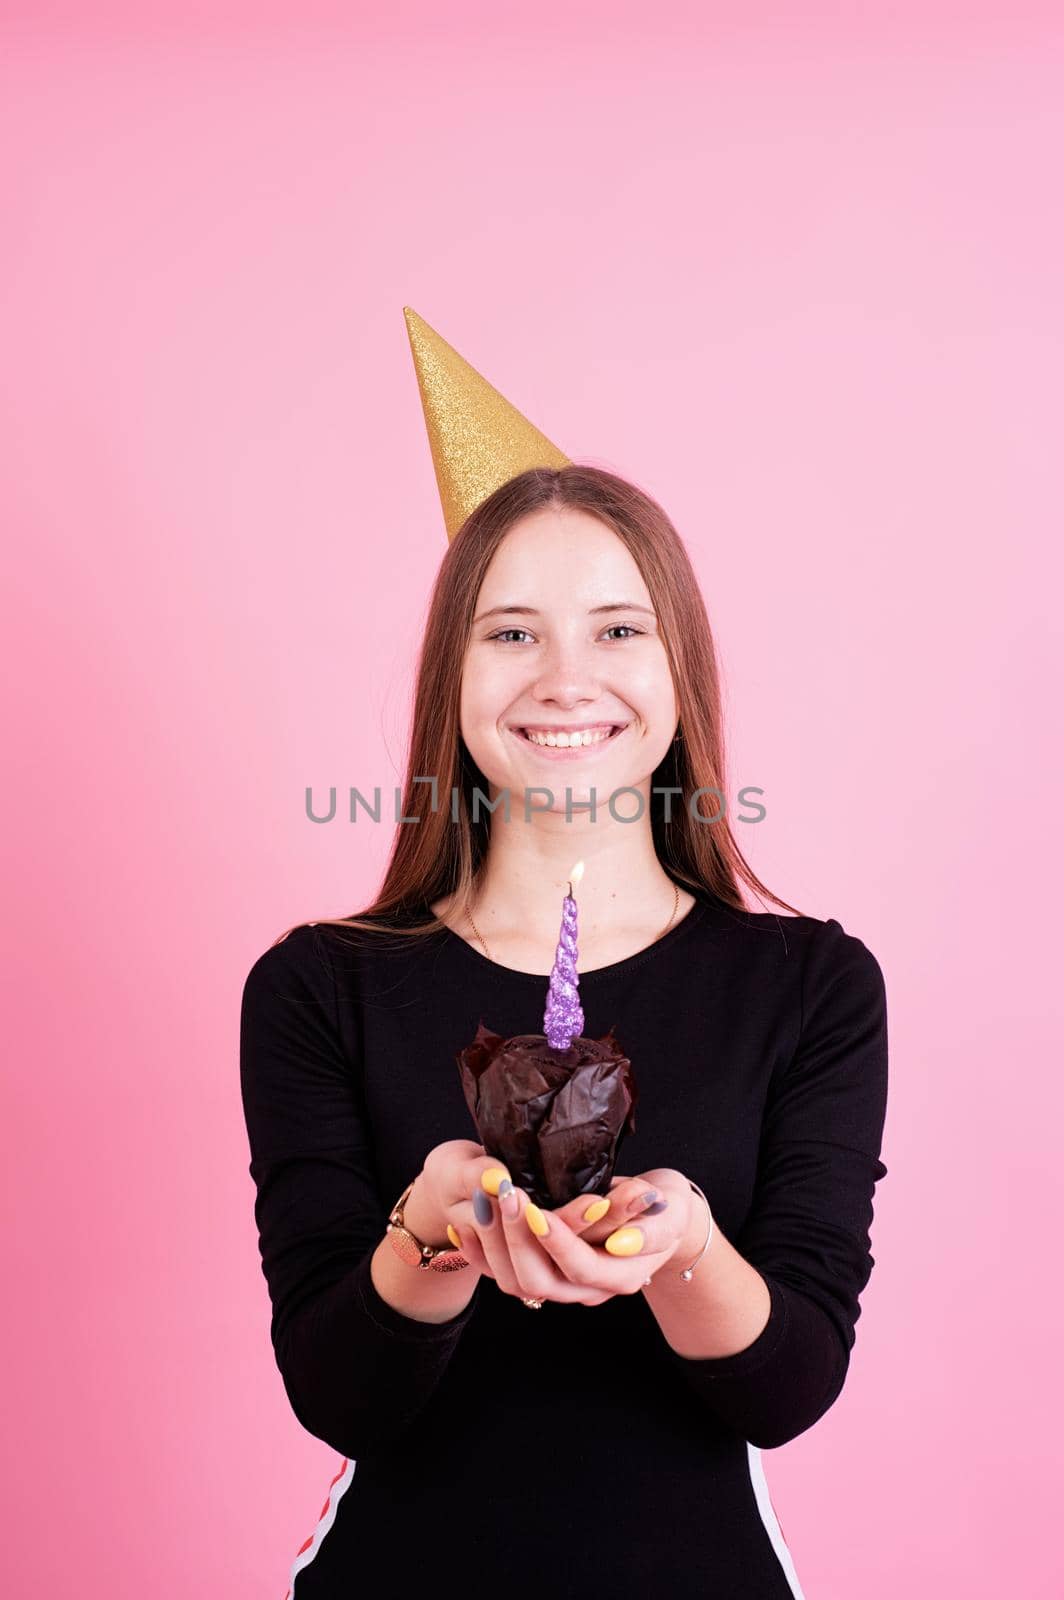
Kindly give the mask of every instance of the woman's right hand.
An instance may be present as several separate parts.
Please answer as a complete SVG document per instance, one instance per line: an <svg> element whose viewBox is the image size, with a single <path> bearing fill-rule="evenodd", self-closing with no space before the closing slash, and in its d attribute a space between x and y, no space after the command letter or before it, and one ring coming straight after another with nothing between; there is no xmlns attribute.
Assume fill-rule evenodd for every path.
<svg viewBox="0 0 1064 1600"><path fill-rule="evenodd" d="M429 1151L408 1197L404 1214L406 1222L415 1235L426 1243L441 1244L446 1238L482 1274L494 1277L472 1223L474 1215L470 1197L486 1174L490 1174L486 1191L496 1195L499 1182L508 1176L505 1164L487 1155L483 1145L469 1140L458 1139L442 1142Z"/></svg>

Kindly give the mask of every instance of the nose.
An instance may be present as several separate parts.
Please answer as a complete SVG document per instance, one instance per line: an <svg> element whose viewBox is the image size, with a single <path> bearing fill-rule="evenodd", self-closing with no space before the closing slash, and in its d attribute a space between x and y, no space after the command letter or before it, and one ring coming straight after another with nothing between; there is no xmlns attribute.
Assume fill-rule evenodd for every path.
<svg viewBox="0 0 1064 1600"><path fill-rule="evenodd" d="M532 697L539 702L552 702L564 707L571 707L583 701L594 701L600 697L601 683L598 669L588 650L577 642L567 642L559 639L554 641L541 658L537 677L531 691Z"/></svg>

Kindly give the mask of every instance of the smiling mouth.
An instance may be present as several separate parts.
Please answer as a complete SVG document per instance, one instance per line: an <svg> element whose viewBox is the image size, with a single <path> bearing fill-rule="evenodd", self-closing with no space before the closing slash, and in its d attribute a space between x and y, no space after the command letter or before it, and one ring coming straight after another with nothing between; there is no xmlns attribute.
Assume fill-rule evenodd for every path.
<svg viewBox="0 0 1064 1600"><path fill-rule="evenodd" d="M509 729L514 735L538 750L559 753L580 752L599 748L612 741L627 729L630 724L613 724L582 731L581 736L572 743L557 743L555 734L547 735L518 726Z"/></svg>

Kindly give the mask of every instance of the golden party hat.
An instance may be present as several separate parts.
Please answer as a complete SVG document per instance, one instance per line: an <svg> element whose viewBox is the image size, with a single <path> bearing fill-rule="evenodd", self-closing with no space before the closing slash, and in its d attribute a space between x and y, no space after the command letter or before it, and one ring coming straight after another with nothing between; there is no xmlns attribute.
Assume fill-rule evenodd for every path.
<svg viewBox="0 0 1064 1600"><path fill-rule="evenodd" d="M408 306L404 311L448 538L452 540L471 512L507 480L533 467L562 468L570 460Z"/></svg>

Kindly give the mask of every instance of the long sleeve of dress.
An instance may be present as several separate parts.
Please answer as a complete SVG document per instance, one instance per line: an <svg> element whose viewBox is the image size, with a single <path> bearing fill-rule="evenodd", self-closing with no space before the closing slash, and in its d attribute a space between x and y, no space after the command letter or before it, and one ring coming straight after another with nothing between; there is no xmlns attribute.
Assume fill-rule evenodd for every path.
<svg viewBox="0 0 1064 1600"><path fill-rule="evenodd" d="M271 1337L276 1360L294 1415L309 1432L351 1459L399 1434L421 1410L439 1382L478 1301L479 1282L467 1307L449 1322L429 1323L407 1318L380 1297L369 1274L371 1257L385 1231L388 1210L379 1193L358 1077L341 1043L334 974L318 930L304 925L258 958L244 982L240 1027L240 1084L256 1193L255 1212L262 1266L272 1304Z"/></svg>
<svg viewBox="0 0 1064 1600"><path fill-rule="evenodd" d="M813 1425L831 1407L843 1388L860 1312L859 1299L874 1266L869 1233L875 1184L888 1173L880 1157L887 1098L887 1019L885 985L879 964L863 943L830 918L809 942L803 974L801 1035L793 1057L770 1085L758 1161L756 1191L749 1216L732 1244L764 1277L772 1299L768 1322L752 1346L723 1358L692 1359L666 1348L701 1401L721 1420L757 1447L780 1447Z"/></svg>

